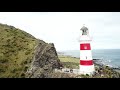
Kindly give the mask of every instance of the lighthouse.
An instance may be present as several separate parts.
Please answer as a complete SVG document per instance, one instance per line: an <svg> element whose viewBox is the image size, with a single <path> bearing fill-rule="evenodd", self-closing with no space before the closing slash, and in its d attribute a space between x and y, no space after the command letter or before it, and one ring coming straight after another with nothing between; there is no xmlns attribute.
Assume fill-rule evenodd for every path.
<svg viewBox="0 0 120 90"><path fill-rule="evenodd" d="M93 74L95 70L93 61L92 57L91 44L92 39L91 38L89 35L89 32L87 27L83 26L80 30L82 31L82 35L80 37L80 58L79 73L82 74L89 74L89 75Z"/></svg>

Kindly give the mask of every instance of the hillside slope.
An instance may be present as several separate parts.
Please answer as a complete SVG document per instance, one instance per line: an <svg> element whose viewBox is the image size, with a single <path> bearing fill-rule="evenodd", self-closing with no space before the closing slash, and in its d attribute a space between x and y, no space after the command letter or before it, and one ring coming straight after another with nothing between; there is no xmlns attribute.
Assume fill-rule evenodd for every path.
<svg viewBox="0 0 120 90"><path fill-rule="evenodd" d="M28 71L32 70L30 68L36 67L43 68L45 66L51 64L49 65L55 66L59 68L58 65L60 65L60 60L58 59L54 45L55 44L49 44L44 42L44 41L36 39L36 38L31 35L27 33L22 30L15 28L15 27L4 24L0 24L0 78L14 78L29 77L33 75L33 73L28 75L27 71L30 70ZM54 63L50 64L52 60L53 62ZM35 74L36 75L40 73ZM33 76L36 77L38 76ZM38 70L37 68L36 70Z"/></svg>

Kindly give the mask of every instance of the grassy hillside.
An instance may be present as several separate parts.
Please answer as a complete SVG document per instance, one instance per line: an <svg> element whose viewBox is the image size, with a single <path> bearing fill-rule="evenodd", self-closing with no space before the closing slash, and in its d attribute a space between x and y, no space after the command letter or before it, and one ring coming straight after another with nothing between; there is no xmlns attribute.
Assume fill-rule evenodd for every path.
<svg viewBox="0 0 120 90"><path fill-rule="evenodd" d="M25 77L25 73L33 57L34 53L34 49L37 44L37 39L36 39L31 35L23 31L12 26L9 26L4 24L0 24L0 78L12 77L16 78L14 77Z"/></svg>
<svg viewBox="0 0 120 90"><path fill-rule="evenodd" d="M71 57L69 56L60 55L58 56L64 67L69 68L74 68L78 69L79 67L79 62L80 62L78 58Z"/></svg>

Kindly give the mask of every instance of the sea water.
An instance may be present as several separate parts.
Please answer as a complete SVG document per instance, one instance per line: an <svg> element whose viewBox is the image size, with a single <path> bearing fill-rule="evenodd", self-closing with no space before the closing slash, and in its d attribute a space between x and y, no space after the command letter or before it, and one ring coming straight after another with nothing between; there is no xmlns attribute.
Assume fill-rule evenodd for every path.
<svg viewBox="0 0 120 90"><path fill-rule="evenodd" d="M105 65L109 65L111 67L117 67L115 68L120 67L120 49L95 49L97 50L92 50L92 55L93 59L101 59L99 60L98 61L98 62L104 64ZM79 58L80 56L80 51L78 50L69 50L65 51L61 51L65 54L63 55L70 55L70 56Z"/></svg>

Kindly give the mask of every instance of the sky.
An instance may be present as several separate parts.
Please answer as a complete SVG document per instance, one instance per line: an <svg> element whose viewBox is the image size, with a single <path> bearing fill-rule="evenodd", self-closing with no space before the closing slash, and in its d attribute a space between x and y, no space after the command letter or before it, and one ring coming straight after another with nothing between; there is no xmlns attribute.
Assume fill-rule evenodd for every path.
<svg viewBox="0 0 120 90"><path fill-rule="evenodd" d="M120 49L120 12L0 12L0 23L6 24L14 26L31 34L37 38L43 40L48 43L54 43L55 46L57 51L70 50L79 50L80 46L80 42L78 40L81 34L80 30L84 24L88 27L90 36L92 37L91 48L94 49Z"/></svg>

